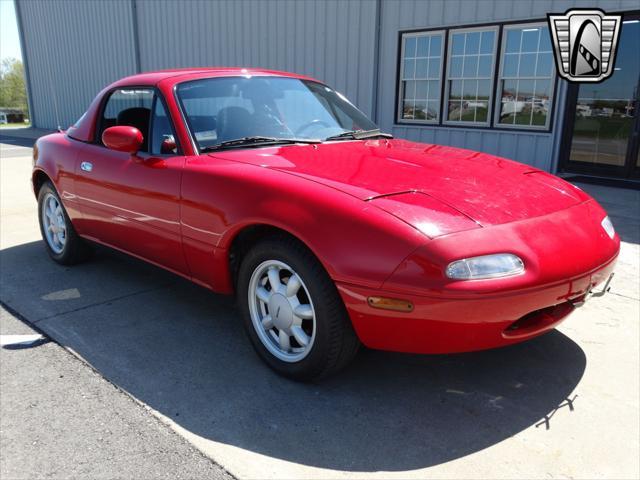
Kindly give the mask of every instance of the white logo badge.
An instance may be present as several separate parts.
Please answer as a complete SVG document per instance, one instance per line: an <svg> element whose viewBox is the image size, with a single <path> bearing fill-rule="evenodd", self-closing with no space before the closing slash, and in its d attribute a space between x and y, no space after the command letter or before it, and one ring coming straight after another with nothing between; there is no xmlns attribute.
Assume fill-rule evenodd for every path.
<svg viewBox="0 0 640 480"><path fill-rule="evenodd" d="M622 17L621 15L606 15L603 11L595 9L570 9L564 15L548 14L548 20L553 42L557 69L560 76L572 82L599 82L609 77L613 72L616 51Z"/></svg>

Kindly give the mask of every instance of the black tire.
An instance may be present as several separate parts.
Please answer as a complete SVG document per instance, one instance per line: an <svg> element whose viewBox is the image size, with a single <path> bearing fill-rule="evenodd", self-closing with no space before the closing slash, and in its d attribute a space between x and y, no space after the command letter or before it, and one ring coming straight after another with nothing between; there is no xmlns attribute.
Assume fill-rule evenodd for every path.
<svg viewBox="0 0 640 480"><path fill-rule="evenodd" d="M302 244L294 239L284 236L276 236L264 240L257 244L244 255L239 268L237 286L237 300L243 315L244 326L254 348L260 357L276 372L291 379L299 381L315 381L334 374L346 366L354 357L359 349L360 343L354 331L343 302L335 285L317 258ZM258 335L252 321L248 293L252 274L264 261L277 260L291 266L302 280L314 304L316 328L315 339L308 354L301 360L293 363L279 359L267 349ZM323 299L322 303L313 299Z"/></svg>
<svg viewBox="0 0 640 480"><path fill-rule="evenodd" d="M41 234L47 251L50 257L59 264L66 265L72 265L80 262L86 259L89 255L91 251L90 246L82 238L78 236L66 211L61 201L59 196L50 181L46 181L41 187L38 193L38 215ZM53 196L61 207L66 231L66 238L63 246L61 252L56 252L50 244L45 233L45 227L43 221L43 210L45 207L45 201L49 196Z"/></svg>

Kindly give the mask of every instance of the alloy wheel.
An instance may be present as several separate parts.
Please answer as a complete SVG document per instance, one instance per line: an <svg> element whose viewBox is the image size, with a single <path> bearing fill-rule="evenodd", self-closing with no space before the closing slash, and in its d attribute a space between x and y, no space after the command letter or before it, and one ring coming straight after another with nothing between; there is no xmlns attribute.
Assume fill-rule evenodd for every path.
<svg viewBox="0 0 640 480"><path fill-rule="evenodd" d="M46 241L51 249L55 254L59 254L63 252L67 239L67 227L65 217L60 203L56 196L48 192L44 199L41 213Z"/></svg>
<svg viewBox="0 0 640 480"><path fill-rule="evenodd" d="M250 279L248 293L249 308L253 326L262 343L272 355L285 362L298 362L307 356L312 349L316 333L316 316L312 300L308 290L302 279L289 265L277 260L266 260L256 267Z"/></svg>

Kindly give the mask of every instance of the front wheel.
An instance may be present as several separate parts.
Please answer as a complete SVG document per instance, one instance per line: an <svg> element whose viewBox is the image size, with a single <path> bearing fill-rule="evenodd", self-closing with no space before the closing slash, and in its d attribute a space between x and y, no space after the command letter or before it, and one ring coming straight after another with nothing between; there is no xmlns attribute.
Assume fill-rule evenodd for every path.
<svg viewBox="0 0 640 480"><path fill-rule="evenodd" d="M243 313L245 328L256 351L269 366L282 375L298 380L315 380L332 374L344 367L356 354L359 344L343 303L334 284L315 256L297 241L284 237L265 240L252 248L243 258L238 275L238 300Z"/></svg>
<svg viewBox="0 0 640 480"><path fill-rule="evenodd" d="M45 182L38 193L38 206L40 230L49 254L54 261L64 265L69 265L77 263L85 259L89 252L89 248L85 241L80 238L75 231L72 224L56 191L50 182Z"/></svg>

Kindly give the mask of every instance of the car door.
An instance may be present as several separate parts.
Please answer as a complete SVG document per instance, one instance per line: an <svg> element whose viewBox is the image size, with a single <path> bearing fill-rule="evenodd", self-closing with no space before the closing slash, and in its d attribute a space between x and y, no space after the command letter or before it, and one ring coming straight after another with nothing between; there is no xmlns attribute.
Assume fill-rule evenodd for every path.
<svg viewBox="0 0 640 480"><path fill-rule="evenodd" d="M87 145L81 150L76 172L76 192L81 205L83 233L99 241L186 275L188 271L182 248L179 217L180 186L184 160L176 143L174 131L163 100L153 88L117 88L110 95L99 118L98 134L95 142ZM103 130L116 125L127 125L137 127L145 138L139 152L134 155L109 149L103 145L101 138Z"/></svg>

